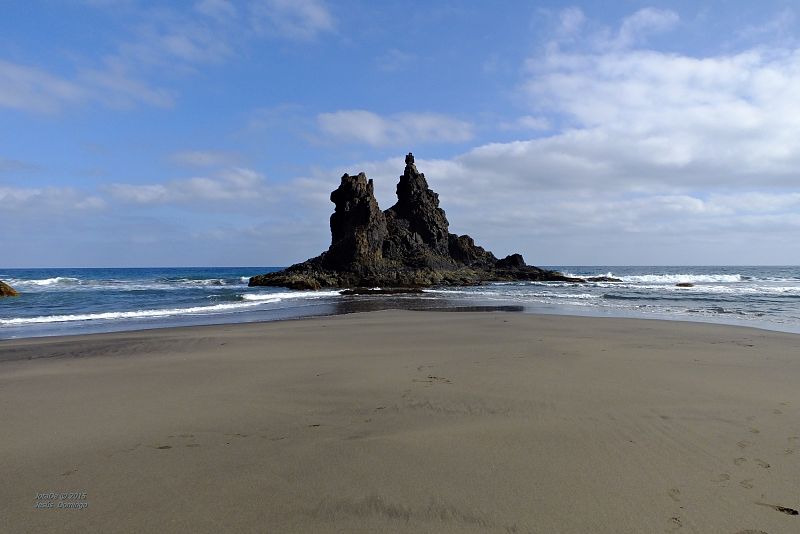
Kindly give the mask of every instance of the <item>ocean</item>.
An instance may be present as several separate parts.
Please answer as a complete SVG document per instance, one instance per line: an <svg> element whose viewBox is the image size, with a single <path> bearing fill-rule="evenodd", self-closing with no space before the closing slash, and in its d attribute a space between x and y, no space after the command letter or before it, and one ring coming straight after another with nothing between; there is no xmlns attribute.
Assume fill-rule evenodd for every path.
<svg viewBox="0 0 800 534"><path fill-rule="evenodd" d="M0 278L22 293L20 297L0 299L0 339L145 329L174 326L266 321L391 308L456 310L498 308L533 313L649 318L713 322L800 333L800 267L710 266L547 266L571 275L584 277L604 275L620 278L623 282L563 283L516 282L493 283L472 287L447 287L426 289L422 295L368 295L346 296L335 290L305 291L247 286L248 277L280 268L261 267L44 269L0 269ZM680 282L691 283L693 287L675 287Z"/></svg>

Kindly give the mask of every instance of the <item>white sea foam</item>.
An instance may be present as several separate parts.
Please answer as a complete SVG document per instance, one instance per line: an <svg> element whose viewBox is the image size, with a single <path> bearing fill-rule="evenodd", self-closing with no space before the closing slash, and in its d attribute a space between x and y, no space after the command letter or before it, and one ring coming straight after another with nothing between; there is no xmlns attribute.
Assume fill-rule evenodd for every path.
<svg viewBox="0 0 800 534"><path fill-rule="evenodd" d="M194 286L198 285L203 286L218 286L227 285L226 280L221 278L203 279L198 279L182 278L174 281L180 284Z"/></svg>
<svg viewBox="0 0 800 534"><path fill-rule="evenodd" d="M248 301L259 301L276 302L288 299L300 299L304 298L311 299L326 297L340 296L340 291L293 291L291 292L265 293L246 293L241 296L242 299Z"/></svg>
<svg viewBox="0 0 800 534"><path fill-rule="evenodd" d="M265 304L273 303L288 299L311 299L329 296L339 296L339 291L301 291L297 292L285 292L241 295L242 301L204 306L196 306L183 308L155 309L128 311L122 311L58 315L0 319L0 326L16 326L20 325L65 322L151 318L155 318L186 315L201 315L250 309Z"/></svg>
<svg viewBox="0 0 800 534"><path fill-rule="evenodd" d="M0 325L17 325L98 320L110 320L144 318L155 318L182 315L190 315L195 314L199 315L224 311L228 311L255 306L260 303L254 302L237 302L239 303L221 304L206 306L199 306L184 308L141 310L61 315L30 317L6 319L0 319Z"/></svg>
<svg viewBox="0 0 800 534"><path fill-rule="evenodd" d="M23 286L27 285L38 286L51 286L59 284L62 285L72 285L80 283L80 279L71 277L52 277L54 278L41 279L25 280L11 279L11 283Z"/></svg>
<svg viewBox="0 0 800 534"><path fill-rule="evenodd" d="M182 278L168 281L167 283L176 284L183 286L225 286L232 285L237 286L244 283L245 284L249 281L249 277L240 277L238 278L210 278L206 279Z"/></svg>
<svg viewBox="0 0 800 534"><path fill-rule="evenodd" d="M455 295L476 296L502 298L511 298L517 300L524 300L533 298L540 299L575 299L579 300L596 299L601 298L601 295L586 293L569 293L516 291L507 289L500 285L496 285L497 289L476 290L442 289L422 289L426 293L430 293L446 295Z"/></svg>
<svg viewBox="0 0 800 534"><path fill-rule="evenodd" d="M741 274L709 274L705 275L695 274L659 274L657 275L642 275L622 276L623 282L639 282L661 284L690 283L733 283L745 281Z"/></svg>

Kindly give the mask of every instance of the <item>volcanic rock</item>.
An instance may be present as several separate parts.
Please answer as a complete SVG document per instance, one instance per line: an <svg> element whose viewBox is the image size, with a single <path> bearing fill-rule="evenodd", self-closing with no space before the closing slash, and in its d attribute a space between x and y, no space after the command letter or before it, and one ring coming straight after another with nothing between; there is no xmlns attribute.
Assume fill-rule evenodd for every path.
<svg viewBox="0 0 800 534"><path fill-rule="evenodd" d="M512 281L516 280L586 282L581 279L527 265L519 253L499 260L490 252L477 245L470 236L449 233L449 224L444 210L440 208L438 194L430 189L424 174L417 170L413 156L410 152L405 159L405 168L397 187L397 204L382 212L374 196L373 182L362 173L355 176L343 175L339 187L330 194L335 209L330 221L332 240L329 249L321 255L278 272L254 276L249 281L249 286L278 286L296 289L319 289L323 287L362 288L366 287L415 288L437 285L473 285L488 281Z"/></svg>
<svg viewBox="0 0 800 534"><path fill-rule="evenodd" d="M496 262L496 266L499 268L522 268L526 266L526 264L523 258L520 254L516 253L508 256Z"/></svg>
<svg viewBox="0 0 800 534"><path fill-rule="evenodd" d="M367 288L357 287L359 288L346 289L340 292L341 295L350 296L373 295L387 295L410 294L422 294L425 292L419 288Z"/></svg>
<svg viewBox="0 0 800 534"><path fill-rule="evenodd" d="M381 264L383 259L383 244L388 236L386 218L380 209L374 196L373 181L367 179L363 172L356 176L342 175L341 185L331 193L330 198L335 205L335 210L330 219L332 238L332 244L323 259L322 265L333 270L367 271Z"/></svg>
<svg viewBox="0 0 800 534"><path fill-rule="evenodd" d="M685 282L680 282L675 284L676 287L685 288L689 288L694 287L694 284L693 283Z"/></svg>
<svg viewBox="0 0 800 534"><path fill-rule="evenodd" d="M7 284L1 281L0 282L0 297L5 297L18 296L19 294L17 291Z"/></svg>
<svg viewBox="0 0 800 534"><path fill-rule="evenodd" d="M622 282L622 279L606 276L595 276L597 277L592 277L586 278L586 281L591 282Z"/></svg>

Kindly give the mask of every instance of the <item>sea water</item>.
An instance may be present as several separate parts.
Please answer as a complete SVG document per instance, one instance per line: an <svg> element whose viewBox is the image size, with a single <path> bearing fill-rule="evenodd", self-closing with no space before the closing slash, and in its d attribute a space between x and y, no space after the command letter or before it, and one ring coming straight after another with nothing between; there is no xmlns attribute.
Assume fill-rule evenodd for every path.
<svg viewBox="0 0 800 534"><path fill-rule="evenodd" d="M691 320L743 325L800 333L800 267L684 266L549 266L572 276L606 276L620 278L622 282L563 283L559 282L502 282L470 287L427 288L422 295L342 295L336 290L308 291L246 286L252 275L278 270L274 267L54 269L0 269L0 278L22 293L18 298L0 299L0 339L141 329L189 325L263 321L389 308L426 309L456 309L473 306L512 306L525 312L561 314ZM677 287L677 283L690 283L693 287Z"/></svg>

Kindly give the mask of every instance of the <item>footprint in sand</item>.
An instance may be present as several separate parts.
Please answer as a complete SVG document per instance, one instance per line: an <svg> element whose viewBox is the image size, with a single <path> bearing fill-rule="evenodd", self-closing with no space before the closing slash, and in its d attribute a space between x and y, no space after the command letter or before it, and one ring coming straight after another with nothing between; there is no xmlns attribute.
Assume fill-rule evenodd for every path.
<svg viewBox="0 0 800 534"><path fill-rule="evenodd" d="M759 530L747 529L745 530L738 531L734 534L768 534L767 532Z"/></svg>
<svg viewBox="0 0 800 534"><path fill-rule="evenodd" d="M170 449L173 448L169 445L160 445L162 446L158 446L155 448L162 450Z"/></svg>
<svg viewBox="0 0 800 534"><path fill-rule="evenodd" d="M78 471L77 467L76 469L72 469L67 471L63 473L61 473L61 476L68 476Z"/></svg>
<svg viewBox="0 0 800 534"><path fill-rule="evenodd" d="M682 522L679 517L671 517L670 520L671 527L670 531L673 532L683 527Z"/></svg>
<svg viewBox="0 0 800 534"><path fill-rule="evenodd" d="M717 482L724 482L729 481L731 477L730 474L726 473L723 473L719 474L716 480L713 481Z"/></svg>
<svg viewBox="0 0 800 534"><path fill-rule="evenodd" d="M780 415L784 413L779 409L774 409L772 413L776 415Z"/></svg>
<svg viewBox="0 0 800 534"><path fill-rule="evenodd" d="M668 493L670 498L675 502L680 502L680 490L676 488L671 488Z"/></svg>
<svg viewBox="0 0 800 534"><path fill-rule="evenodd" d="M733 463L738 466L742 465L743 464L747 461L746 458L742 457L738 457L733 460Z"/></svg>
<svg viewBox="0 0 800 534"><path fill-rule="evenodd" d="M770 464L760 459L754 459L755 463L759 466L766 469L766 468L770 468Z"/></svg>
<svg viewBox="0 0 800 534"><path fill-rule="evenodd" d="M755 434L759 434L760 432L761 431L755 428L750 428L749 431L750 433Z"/></svg>
<svg viewBox="0 0 800 534"><path fill-rule="evenodd" d="M755 486L751 483L753 479L745 479L739 482L740 486L741 486L746 489L751 489Z"/></svg>
<svg viewBox="0 0 800 534"><path fill-rule="evenodd" d="M752 442L746 441L747 440L743 440L738 442L737 441L737 445L740 449L744 449L752 445Z"/></svg>

